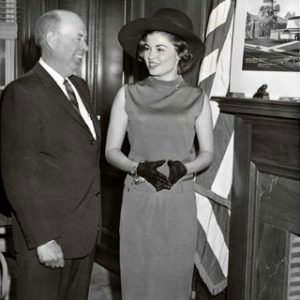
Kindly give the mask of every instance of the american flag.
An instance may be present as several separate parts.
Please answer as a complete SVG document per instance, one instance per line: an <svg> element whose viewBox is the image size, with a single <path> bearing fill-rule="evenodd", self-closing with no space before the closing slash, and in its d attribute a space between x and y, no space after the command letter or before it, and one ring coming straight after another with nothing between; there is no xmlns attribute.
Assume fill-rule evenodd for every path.
<svg viewBox="0 0 300 300"><path fill-rule="evenodd" d="M208 288L211 294L215 295L222 291L227 285L229 248L230 196L232 181L233 149L233 117L220 113L217 105L214 101L210 101L213 115L215 150L214 161L209 169L196 177L196 192L198 227L197 251L195 255L195 264L202 279ZM229 84L229 78L233 23L234 11L234 0L213 0L213 7L210 15L206 33L205 43L206 49L204 58L199 73L199 86L204 89L208 97L215 96L225 96L228 90Z"/></svg>

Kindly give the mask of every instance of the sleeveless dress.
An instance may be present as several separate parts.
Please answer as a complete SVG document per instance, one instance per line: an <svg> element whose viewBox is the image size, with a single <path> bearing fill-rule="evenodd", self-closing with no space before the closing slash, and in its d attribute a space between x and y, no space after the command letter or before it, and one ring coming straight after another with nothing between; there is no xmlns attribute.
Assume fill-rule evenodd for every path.
<svg viewBox="0 0 300 300"><path fill-rule="evenodd" d="M120 225L120 259L122 294L122 300L188 300L190 295L197 235L197 223L194 181L192 175L187 175L172 186L171 190L163 190L156 192L155 188L146 181L140 184L134 184L131 176L127 175L124 188ZM203 94L200 89L188 86L181 77L173 81L161 81L150 76L143 81L125 86L125 109L128 115L128 126L127 130L130 146L129 158L135 161L146 160L150 161L166 159L166 163L157 169L168 177L169 171L167 160L171 159L186 162L194 159L193 148L195 133L195 122L201 111L203 103Z"/></svg>

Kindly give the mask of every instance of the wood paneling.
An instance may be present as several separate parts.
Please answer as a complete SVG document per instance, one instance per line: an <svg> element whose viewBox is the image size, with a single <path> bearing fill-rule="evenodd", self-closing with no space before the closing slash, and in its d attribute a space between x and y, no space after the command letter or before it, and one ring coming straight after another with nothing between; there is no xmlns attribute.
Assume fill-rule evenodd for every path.
<svg viewBox="0 0 300 300"><path fill-rule="evenodd" d="M97 252L97 261L110 270L119 271L118 261L119 239L119 222L122 198L123 184L125 174L114 168L106 162L104 153L106 140L106 135L108 126L111 107L115 96L122 84L123 68L123 52L117 40L118 31L122 26L124 22L124 1L116 0L108 1L94 1L93 7L90 8L90 15L89 26L92 36L89 43L90 52L87 73L88 80L96 106L97 114L101 115L102 143L101 151L102 199L102 239Z"/></svg>
<svg viewBox="0 0 300 300"><path fill-rule="evenodd" d="M296 148L299 143L299 139L298 135L299 127L293 120L269 119L267 120L263 119L258 121L253 129L252 140L252 159L263 168L268 168L270 173L270 169L274 169L274 173L284 176L290 176L291 178L300 179L298 171L300 167L299 149Z"/></svg>
<svg viewBox="0 0 300 300"><path fill-rule="evenodd" d="M299 197L300 185L299 181L279 176L263 173L259 173L257 190L260 206L259 219L258 221L288 232L300 233L300 204Z"/></svg>
<svg viewBox="0 0 300 300"><path fill-rule="evenodd" d="M286 299L286 280L285 276L287 267L288 258L286 257L287 247L287 239L288 237L285 231L273 227L263 223L259 223L259 226L256 239L257 239L256 250L254 256L252 267L253 276L252 281L251 295L249 299L262 300L281 300Z"/></svg>
<svg viewBox="0 0 300 300"><path fill-rule="evenodd" d="M40 52L34 42L33 36L35 24L38 18L45 10L45 1L24 0L24 1L19 2L20 14L20 18L18 26L17 54L17 77L21 76L24 73L31 69L35 64L40 56Z"/></svg>

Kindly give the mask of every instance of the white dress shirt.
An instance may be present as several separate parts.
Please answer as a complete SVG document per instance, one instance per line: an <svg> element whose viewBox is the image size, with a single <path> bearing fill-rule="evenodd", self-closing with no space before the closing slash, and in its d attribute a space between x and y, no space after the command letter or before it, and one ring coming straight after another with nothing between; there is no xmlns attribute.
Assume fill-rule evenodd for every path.
<svg viewBox="0 0 300 300"><path fill-rule="evenodd" d="M81 116L88 127L94 139L96 140L96 134L94 126L92 121L90 115L86 109L84 104L80 96L75 87L72 83L68 78L63 78L62 76L40 58L39 62L40 64L49 74L55 81L64 93L68 99L68 95L65 87L64 82L65 79L69 82L73 89L78 103L78 108L81 115Z"/></svg>

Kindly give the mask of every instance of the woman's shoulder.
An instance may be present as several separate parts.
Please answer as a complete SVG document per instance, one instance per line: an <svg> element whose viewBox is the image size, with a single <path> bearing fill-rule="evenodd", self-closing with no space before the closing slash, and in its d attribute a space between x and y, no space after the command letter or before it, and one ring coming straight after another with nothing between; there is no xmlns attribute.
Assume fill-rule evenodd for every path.
<svg viewBox="0 0 300 300"><path fill-rule="evenodd" d="M202 110L206 95L204 90L201 88L186 84L182 88L182 96L184 96L185 100L185 106L186 104L189 108L190 106L191 111L195 116L195 117L199 116L199 115Z"/></svg>

